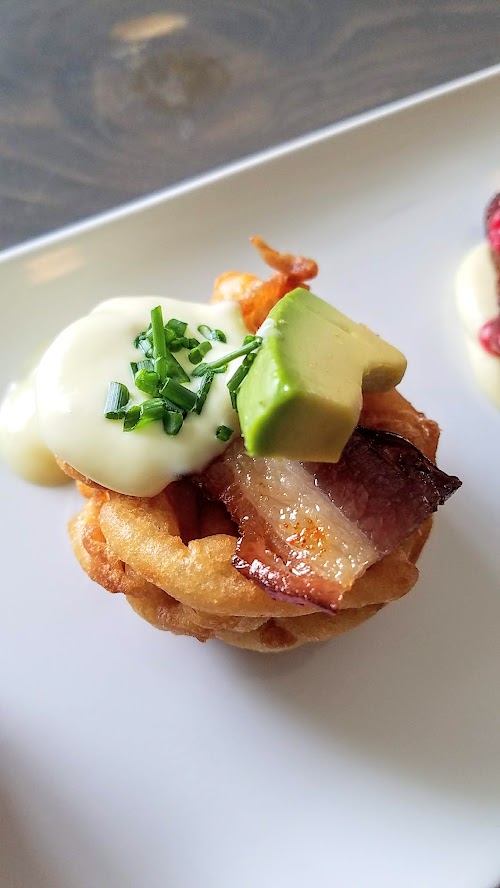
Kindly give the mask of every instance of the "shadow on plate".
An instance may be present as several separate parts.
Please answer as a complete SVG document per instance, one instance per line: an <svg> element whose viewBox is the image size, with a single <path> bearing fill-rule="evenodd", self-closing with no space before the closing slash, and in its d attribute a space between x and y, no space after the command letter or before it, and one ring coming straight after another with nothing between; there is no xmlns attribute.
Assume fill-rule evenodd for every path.
<svg viewBox="0 0 500 888"><path fill-rule="evenodd" d="M497 797L500 793L500 605L499 580L469 544L446 520L439 520L439 539L432 540L426 551L419 585L406 599L390 606L358 629L324 645L311 646L270 659L227 649L232 669L240 673L244 682L263 684L262 693L276 695L278 703L295 711L301 727L306 719L311 728L329 736L333 749L343 743L374 766L466 796Z"/></svg>

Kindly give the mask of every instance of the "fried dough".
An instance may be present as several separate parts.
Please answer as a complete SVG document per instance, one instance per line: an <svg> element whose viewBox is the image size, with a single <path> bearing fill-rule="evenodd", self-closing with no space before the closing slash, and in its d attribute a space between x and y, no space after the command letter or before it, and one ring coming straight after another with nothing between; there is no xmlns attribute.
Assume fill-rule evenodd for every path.
<svg viewBox="0 0 500 888"><path fill-rule="evenodd" d="M345 596L337 614L329 615L311 606L302 606L274 600L252 581L244 578L230 563L237 542L230 518L216 505L197 498L184 486L150 499L127 497L101 488L70 469L87 501L80 513L70 523L70 535L75 553L82 567L92 579L111 592L122 592L137 613L157 628L194 637L201 641L216 638L235 646L263 652L279 652L310 642L325 640L361 624L388 603L405 595L415 584L419 574L415 564L431 528L430 518L398 548L370 568ZM396 432L414 443L430 460L435 458L439 430L435 423L416 411L396 390L385 394L365 396L361 420L364 425Z"/></svg>

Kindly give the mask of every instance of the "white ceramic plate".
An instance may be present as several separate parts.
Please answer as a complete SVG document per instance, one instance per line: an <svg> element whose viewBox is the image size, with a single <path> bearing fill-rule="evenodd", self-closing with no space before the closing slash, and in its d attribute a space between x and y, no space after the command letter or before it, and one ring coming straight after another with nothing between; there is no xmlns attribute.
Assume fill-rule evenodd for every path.
<svg viewBox="0 0 500 888"><path fill-rule="evenodd" d="M256 232L278 247L316 256L321 268L315 291L398 344L410 359L403 392L442 425L439 465L463 478L463 488L441 512L421 563L421 578L415 591L352 633L333 642L273 658L162 634L137 618L121 597L108 595L83 574L71 552L64 525L80 503L75 490L37 490L2 471L2 604L0 626L0 885L28 888L267 888L274 885L361 888L490 888L500 877L500 626L499 465L500 415L482 397L470 375L453 301L454 272L464 252L482 236L482 207L500 181L499 70L348 123L77 228L7 254L0 266L1 386L41 343L100 299L118 294L159 293L201 301L208 297L213 276L228 268L262 270L247 241Z"/></svg>

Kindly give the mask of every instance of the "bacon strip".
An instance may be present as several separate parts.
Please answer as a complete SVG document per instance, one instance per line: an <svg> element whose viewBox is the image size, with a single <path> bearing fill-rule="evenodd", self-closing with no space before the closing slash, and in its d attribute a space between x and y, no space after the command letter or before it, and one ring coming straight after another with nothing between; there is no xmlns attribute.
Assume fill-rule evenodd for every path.
<svg viewBox="0 0 500 888"><path fill-rule="evenodd" d="M357 427L337 464L299 463L281 459L253 459L245 453L241 439L234 442L199 478L199 482L208 494L224 503L239 529L239 538L233 564L242 573L256 582L273 597L301 604L312 603L331 612L337 610L345 593L366 570L401 543L461 485L459 479L443 473L407 440L391 433Z"/></svg>

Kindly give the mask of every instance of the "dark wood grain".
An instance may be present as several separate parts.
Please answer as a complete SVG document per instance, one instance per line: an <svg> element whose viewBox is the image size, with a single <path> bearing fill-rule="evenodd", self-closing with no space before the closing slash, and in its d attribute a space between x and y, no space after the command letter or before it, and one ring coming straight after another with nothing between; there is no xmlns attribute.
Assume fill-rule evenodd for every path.
<svg viewBox="0 0 500 888"><path fill-rule="evenodd" d="M41 0L3 0L0 4L0 246L5 246L47 231L355 113L500 61L500 0L240 0Z"/></svg>

